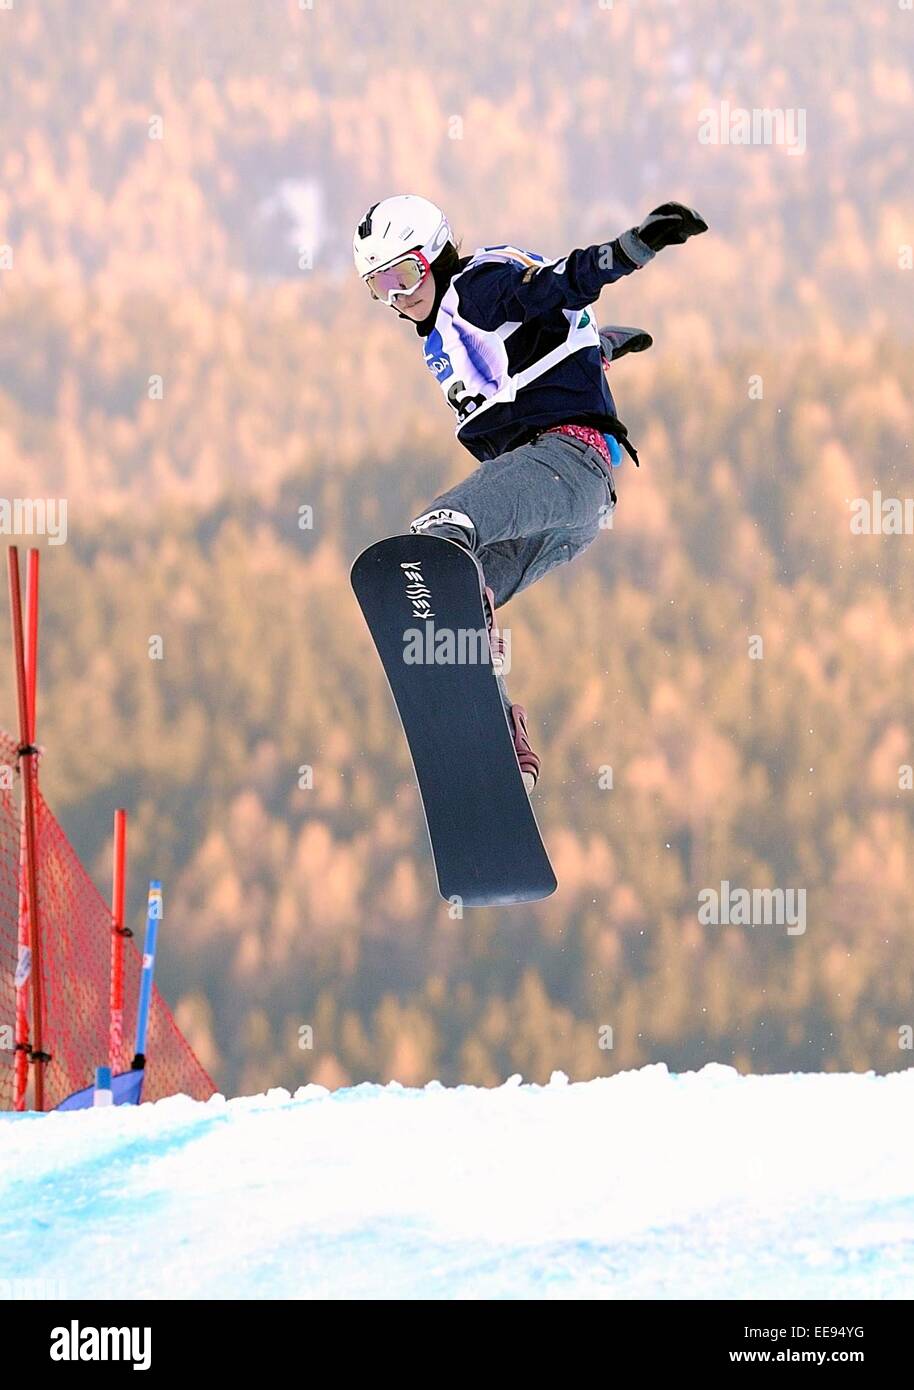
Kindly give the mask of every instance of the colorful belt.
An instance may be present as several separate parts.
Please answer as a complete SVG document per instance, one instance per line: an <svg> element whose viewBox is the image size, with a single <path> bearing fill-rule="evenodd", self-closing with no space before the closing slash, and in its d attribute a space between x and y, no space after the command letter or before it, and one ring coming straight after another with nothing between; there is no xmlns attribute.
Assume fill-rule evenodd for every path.
<svg viewBox="0 0 914 1390"><path fill-rule="evenodd" d="M601 454L608 468L612 467L612 459L605 436L595 427L576 424L565 424L547 428L543 433L561 433L574 438L594 448Z"/></svg>

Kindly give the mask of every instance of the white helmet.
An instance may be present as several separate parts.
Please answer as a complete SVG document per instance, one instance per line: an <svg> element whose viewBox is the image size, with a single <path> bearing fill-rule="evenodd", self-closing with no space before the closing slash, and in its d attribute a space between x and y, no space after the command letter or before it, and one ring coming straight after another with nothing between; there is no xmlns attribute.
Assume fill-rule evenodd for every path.
<svg viewBox="0 0 914 1390"><path fill-rule="evenodd" d="M363 280L411 252L418 249L430 266L452 238L450 224L441 209L429 200L416 195L397 195L372 205L358 226L353 241L354 258L357 271Z"/></svg>

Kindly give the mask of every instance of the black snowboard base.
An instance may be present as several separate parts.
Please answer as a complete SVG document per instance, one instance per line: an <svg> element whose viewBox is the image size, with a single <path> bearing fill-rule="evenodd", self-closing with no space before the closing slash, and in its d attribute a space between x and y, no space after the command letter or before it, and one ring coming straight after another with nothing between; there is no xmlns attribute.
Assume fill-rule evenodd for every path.
<svg viewBox="0 0 914 1390"><path fill-rule="evenodd" d="M491 661L478 566L460 545L437 537L406 535L380 541L361 553L352 567L351 582L381 660L406 734L423 804L441 897L470 906L510 904L546 898L557 885L525 788Z"/></svg>

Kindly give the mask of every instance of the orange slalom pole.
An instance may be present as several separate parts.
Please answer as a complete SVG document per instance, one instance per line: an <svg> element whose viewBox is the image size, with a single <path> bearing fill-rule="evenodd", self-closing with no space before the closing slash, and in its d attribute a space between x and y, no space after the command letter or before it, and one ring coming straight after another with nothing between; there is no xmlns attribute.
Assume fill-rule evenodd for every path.
<svg viewBox="0 0 914 1390"><path fill-rule="evenodd" d="M18 955L16 979L16 1042L14 1084L14 1108L18 1111L26 1110L29 1073L29 998L27 962L29 958L30 940L27 883L27 855L25 803L23 799L21 815L20 838L18 936ZM39 552L34 546L27 552L25 660L29 710L29 743L35 743L38 634Z"/></svg>
<svg viewBox="0 0 914 1390"><path fill-rule="evenodd" d="M113 1073L118 1068L123 1041L124 977L126 826L126 809L117 808L114 814L114 851L113 855L111 977L110 986L109 1063Z"/></svg>
<svg viewBox="0 0 914 1390"><path fill-rule="evenodd" d="M28 977L32 1006L32 1023L29 1059L35 1063L34 1082L34 1104L37 1111L44 1110L44 1067L48 1059L42 1048L43 1036L43 994L40 947L37 860L36 785L36 750L31 740L28 682L26 671L21 590L17 546L10 546L8 553L9 586L20 730L19 761L23 784L26 873L26 893L28 913L28 940L31 959Z"/></svg>
<svg viewBox="0 0 914 1390"><path fill-rule="evenodd" d="M29 719L29 741L34 745L36 737L36 700L38 653L39 575L39 565L40 551L33 546L27 551L26 595L25 664L26 669Z"/></svg>

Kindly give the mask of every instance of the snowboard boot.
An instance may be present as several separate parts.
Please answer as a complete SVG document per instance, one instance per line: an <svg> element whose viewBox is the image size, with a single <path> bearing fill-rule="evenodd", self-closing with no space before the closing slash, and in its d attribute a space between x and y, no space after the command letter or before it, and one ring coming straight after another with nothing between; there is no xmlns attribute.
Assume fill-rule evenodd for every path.
<svg viewBox="0 0 914 1390"><path fill-rule="evenodd" d="M541 765L540 759L531 746L528 735L526 711L520 704L510 706L510 722L515 749L526 789L528 794L532 792L537 782Z"/></svg>
<svg viewBox="0 0 914 1390"><path fill-rule="evenodd" d="M457 543L466 549L475 557L476 542L477 538L475 525L470 517L464 513L448 508L437 508L411 521L409 527L410 533L431 535Z"/></svg>
<svg viewBox="0 0 914 1390"><path fill-rule="evenodd" d="M527 727L527 717L525 709L519 704L512 705L507 694L503 675L506 647L495 617L495 605L494 592L490 586L484 586L483 593L485 614L488 630L493 671L498 681L525 787L528 793L532 792L539 776L541 761L530 745Z"/></svg>

